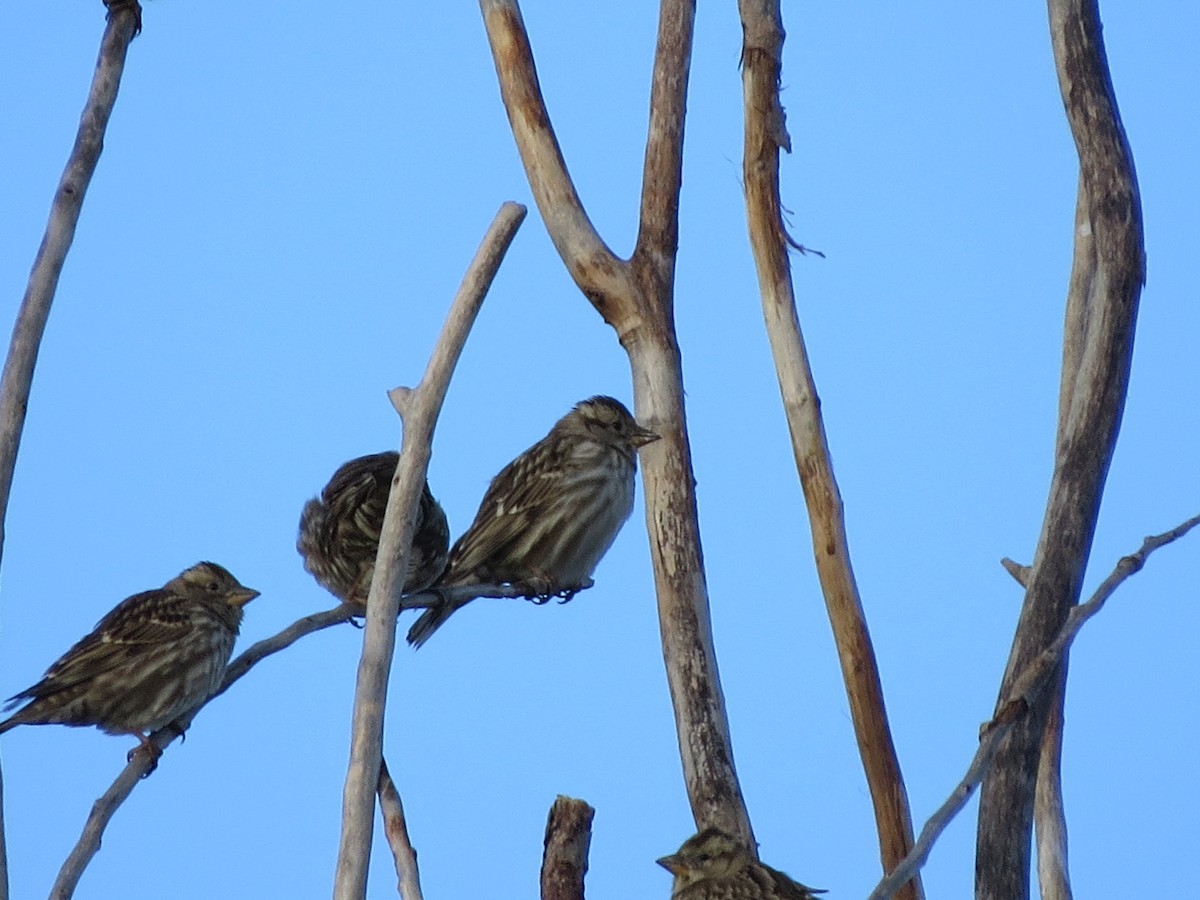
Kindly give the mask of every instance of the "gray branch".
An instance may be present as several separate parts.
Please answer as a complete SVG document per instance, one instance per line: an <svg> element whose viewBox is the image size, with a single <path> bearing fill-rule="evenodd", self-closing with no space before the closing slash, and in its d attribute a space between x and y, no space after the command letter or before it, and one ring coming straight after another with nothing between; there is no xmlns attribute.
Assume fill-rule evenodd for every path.
<svg viewBox="0 0 1200 900"><path fill-rule="evenodd" d="M1109 465L1118 435L1128 385L1138 304L1145 271L1141 208L1132 155L1120 118L1107 63L1096 0L1049 0L1050 30L1063 102L1079 155L1079 187L1075 226L1075 252L1068 293L1054 471L1024 603L999 695L998 708L1014 693L1017 678L1044 652L1078 603ZM1041 745L1053 697L1048 692L1009 732L982 787L977 835L976 900L1023 900L1029 894L1031 826Z"/></svg>
<svg viewBox="0 0 1200 900"><path fill-rule="evenodd" d="M342 826L334 888L335 900L361 900L365 895L374 820L374 805L382 758L382 737L388 678L394 653L396 620L400 606L402 582L421 489L430 457L433 432L450 379L472 325L506 251L526 213L524 206L506 202L497 214L461 284L420 384L414 389L396 388L389 395L404 424L400 457L390 493L370 591L352 715L350 758L343 794Z"/></svg>
<svg viewBox="0 0 1200 900"><path fill-rule="evenodd" d="M1142 568L1152 552L1180 538L1200 524L1200 516L1195 516L1166 533L1146 538L1138 551L1119 560L1114 569L1086 603L1073 607L1059 632L1044 651L1013 679L1013 687L1003 699L994 718L982 727L979 747L966 773L944 803L926 822L912 850L896 868L877 884L867 900L888 900L923 867L935 843L955 816L962 810L989 770L1000 746L1016 725L1024 721L1059 669L1060 662L1085 622L1100 611L1119 585Z"/></svg>
<svg viewBox="0 0 1200 900"><path fill-rule="evenodd" d="M3 555L6 516L38 353L60 276L77 227L83 201L101 154L105 131L117 98L129 44L137 30L139 19L136 7L111 11L102 39L97 64L74 144L53 199L49 218L13 329L10 345L0 382L0 560ZM0 900L8 900L8 869L3 814L0 809ZM0 778L0 806L3 798Z"/></svg>

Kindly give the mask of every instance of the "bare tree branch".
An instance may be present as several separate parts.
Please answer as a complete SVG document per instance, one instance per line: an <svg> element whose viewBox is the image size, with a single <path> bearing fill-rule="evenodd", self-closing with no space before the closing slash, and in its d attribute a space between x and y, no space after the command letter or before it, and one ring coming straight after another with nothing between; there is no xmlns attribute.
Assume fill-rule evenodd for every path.
<svg viewBox="0 0 1200 900"><path fill-rule="evenodd" d="M37 357L61 272L74 237L83 202L102 150L105 131L116 101L128 49L139 20L136 9L112 10L102 40L96 67L76 138L53 200L46 230L34 261L27 287L16 319L0 383L0 561L3 557L6 516ZM8 899L8 869L3 815L0 811L0 900Z"/></svg>
<svg viewBox="0 0 1200 900"><path fill-rule="evenodd" d="M1200 524L1199 514L1165 533L1145 538L1137 552L1120 559L1112 571L1087 602L1072 608L1063 626L1045 650L1013 679L1013 689L1001 700L994 718L980 729L980 745L966 773L945 802L927 821L911 851L898 867L881 880L867 900L888 900L924 865L933 846L950 822L967 803L975 789L986 776L1001 745L1014 728L1025 720L1060 668L1059 664L1085 622L1099 612L1110 597L1123 582L1142 568L1151 553L1183 536Z"/></svg>
<svg viewBox="0 0 1200 900"><path fill-rule="evenodd" d="M737 777L714 648L701 549L692 465L684 412L681 361L673 322L673 289L684 119L694 20L694 0L661 0L638 243L628 264L613 256L595 234L570 183L538 85L528 39L516 0L479 0L503 98L529 182L552 239L577 285L615 332L630 358L637 417L662 437L641 452L646 519L655 578L664 655L689 801L698 827L719 826L754 847L753 834Z"/></svg>
<svg viewBox="0 0 1200 900"><path fill-rule="evenodd" d="M584 900L584 880L588 867L588 858L594 809L584 801L559 795L550 809L545 832L543 861L541 871L541 900Z"/></svg>
<svg viewBox="0 0 1200 900"><path fill-rule="evenodd" d="M396 623L405 568L419 498L430 456L434 429L450 379L472 325L498 268L527 211L517 203L505 203L497 214L464 277L420 384L414 390L396 389L389 394L404 423L400 457L390 493L370 591L352 715L350 759L343 795L343 819L334 889L335 900L354 900L365 896L374 817L374 803L382 756L382 733L389 672L394 651Z"/></svg>
<svg viewBox="0 0 1200 900"><path fill-rule="evenodd" d="M796 463L808 511L814 557L834 635L858 745L874 807L883 871L890 871L912 850L913 834L906 789L890 730L877 663L852 567L841 496L833 470L819 399L796 309L788 248L793 244L784 227L779 190L779 152L791 147L779 95L784 37L779 0L739 0L744 36L742 56L745 120L743 175L750 240L756 263L762 305ZM924 894L916 878L899 893L903 900L919 900Z"/></svg>
<svg viewBox="0 0 1200 900"><path fill-rule="evenodd" d="M1120 119L1107 64L1096 0L1049 0L1051 33L1062 96L1080 159L1080 187L1076 218L1076 248L1067 307L1059 423L1054 474L1021 617L999 695L1001 699L1014 693L1017 678L1047 647L1079 597L1108 468L1118 434L1128 383L1138 302L1145 271L1141 210L1132 156ZM1040 746L1051 699L1046 695L1009 733L982 788L977 836L976 900L1019 900L1028 896L1030 833Z"/></svg>
<svg viewBox="0 0 1200 900"><path fill-rule="evenodd" d="M1056 674L1050 706L1050 714L1042 739L1035 794L1034 813L1040 900L1073 900L1069 877L1067 832L1061 773L1066 671L1061 667Z"/></svg>
<svg viewBox="0 0 1200 900"><path fill-rule="evenodd" d="M397 788L391 776L385 759L381 759L377 791L386 839L392 851L398 882L398 891L403 900L423 900L419 877L417 854L410 840L402 802Z"/></svg>

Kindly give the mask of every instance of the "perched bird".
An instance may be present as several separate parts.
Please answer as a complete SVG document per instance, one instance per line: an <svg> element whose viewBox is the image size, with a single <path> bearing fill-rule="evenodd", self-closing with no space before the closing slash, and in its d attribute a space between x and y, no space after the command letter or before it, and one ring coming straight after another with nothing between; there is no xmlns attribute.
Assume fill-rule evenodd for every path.
<svg viewBox="0 0 1200 900"><path fill-rule="evenodd" d="M242 585L223 566L203 561L181 573L159 589L138 593L121 602L51 667L40 682L9 699L8 708L25 699L29 703L0 724L0 734L20 724L96 725L108 734L132 734L156 758L159 752L145 734L163 728L204 701L220 685L242 621L244 605L260 594Z"/></svg>
<svg viewBox="0 0 1200 900"><path fill-rule="evenodd" d="M675 854L658 859L658 863L673 874L672 900L816 900L815 893L825 893L796 882L785 874L758 861L732 836L717 828L708 828L688 839Z"/></svg>
<svg viewBox="0 0 1200 900"><path fill-rule="evenodd" d="M319 496L305 503L300 519L297 548L304 559L305 568L323 586L341 600L365 607L371 584L377 551L392 479L399 459L398 453L391 451L355 458L338 468ZM425 483L418 507L416 525L403 588L404 593L420 591L432 584L446 567L449 531L445 513Z"/></svg>
<svg viewBox="0 0 1200 900"><path fill-rule="evenodd" d="M479 584L511 584L529 589L531 597L569 596L591 585L591 574L612 543L632 509L638 448L660 437L639 425L624 405L611 397L597 396L580 402L554 425L549 434L509 463L490 483L473 522L450 550L449 564L434 589ZM415 621L406 639L419 648L465 601L444 601L431 606Z"/></svg>

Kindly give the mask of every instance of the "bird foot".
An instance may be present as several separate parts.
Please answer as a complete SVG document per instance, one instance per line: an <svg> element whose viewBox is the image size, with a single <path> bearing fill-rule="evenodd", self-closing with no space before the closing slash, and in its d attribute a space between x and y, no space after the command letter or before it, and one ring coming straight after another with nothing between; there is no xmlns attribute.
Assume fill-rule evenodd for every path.
<svg viewBox="0 0 1200 900"><path fill-rule="evenodd" d="M137 756L143 755L149 759L149 766L141 778L145 778L155 771L163 752L161 748L154 744L144 735L140 733L135 734L139 741L139 745L130 750L127 754L127 763L132 763Z"/></svg>

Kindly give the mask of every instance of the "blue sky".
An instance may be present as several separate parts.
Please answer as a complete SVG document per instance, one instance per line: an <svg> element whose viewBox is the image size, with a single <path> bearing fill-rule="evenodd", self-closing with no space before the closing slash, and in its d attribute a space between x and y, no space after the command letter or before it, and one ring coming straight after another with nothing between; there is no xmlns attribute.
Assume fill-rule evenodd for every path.
<svg viewBox="0 0 1200 900"><path fill-rule="evenodd" d="M20 691L117 601L211 557L263 594L248 608L242 647L332 602L303 570L292 543L300 508L344 459L399 444L386 389L417 380L462 272L499 203L512 198L532 207L470 338L438 427L429 477L457 535L469 522L489 478L577 400L599 392L631 400L628 367L615 338L567 278L535 211L507 126L476 5L195 3L149 3L44 341L8 518L0 607L0 692ZM1049 478L1076 165L1057 90L1042 6L787 4L784 95L795 152L783 162L783 192L796 239L827 256L793 259L800 313L818 381L856 565L918 828L961 775L994 703L1021 597L997 559L1032 557ZM873 822L808 543L807 527L759 309L741 199L740 31L733 2L699 10L689 106L676 304L716 642L738 767L764 859L836 897L864 896L879 875ZM420 651L396 655L384 748L406 804L427 897L533 896L546 810L559 792L596 806L589 898L667 897L670 877L652 863L691 833L660 653L640 497L634 516L596 573L596 587L566 606L478 601ZM117 815L78 896L111 897L133 885L172 884L179 897L326 896L332 883L359 632L344 626L309 638L261 667L208 710ZM1073 877L1079 897L1179 896L1199 839L1195 657L1196 537L1159 552L1083 632L1071 660L1065 763ZM1199 510L1195 274L1197 11L1185 3L1143 4L1103 4L1110 64L1141 181L1149 259L1133 378L1087 582L1093 588L1121 555ZM538 3L523 5L545 93L576 184L602 236L622 256L633 246L655 21L650 6ZM104 22L99 2L15 4L0 69L2 309L14 315L79 116ZM94 801L120 769L129 742L87 730L20 728L2 738L12 897L44 895ZM974 803L937 846L925 875L929 897L968 897L973 875ZM389 855L375 852L370 896L395 896Z"/></svg>

